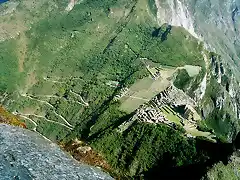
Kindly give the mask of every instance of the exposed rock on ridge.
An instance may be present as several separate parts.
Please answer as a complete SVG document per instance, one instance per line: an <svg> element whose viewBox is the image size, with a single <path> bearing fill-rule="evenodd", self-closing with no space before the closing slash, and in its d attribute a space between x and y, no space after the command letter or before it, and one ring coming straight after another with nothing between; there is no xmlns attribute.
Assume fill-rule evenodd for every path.
<svg viewBox="0 0 240 180"><path fill-rule="evenodd" d="M0 179L20 179L29 180L34 179L38 180L52 179L50 180L65 179L73 180L82 179L88 179L92 180L97 179L112 179L110 176L100 171L99 169L91 167L87 165L77 163L77 162L67 155L56 145L47 140L44 139L39 135L35 133L28 130L1 124L0 129Z"/></svg>
<svg viewBox="0 0 240 180"><path fill-rule="evenodd" d="M188 30L192 35L204 41L211 51L214 51L224 57L225 62L228 62L231 66L235 65L239 65L239 42L240 36L238 32L239 27L239 14L240 0L209 1L211 0L199 0L193 1L185 0L181 1L177 0L166 0L162 1L156 0L156 5L158 9L158 20L159 24L168 23L175 26L181 26ZM235 71L239 72L236 68L232 67Z"/></svg>
<svg viewBox="0 0 240 180"><path fill-rule="evenodd" d="M239 94L239 74L240 60L239 56L240 52L240 45L239 41L240 37L239 32L240 12L239 14L240 4L240 0L226 0L222 1L210 0L198 0L194 1L184 0L183 1L177 0L163 0L165 1L156 0L155 2L158 10L157 15L159 24L167 23L176 26L181 26L188 30L192 35L205 43L207 50L217 53L204 58L206 63L206 73L204 77L201 81L200 87L195 92L194 99L198 100L198 104L202 111L203 119L214 119L218 121L221 120L230 127L228 137L228 141L231 141L234 129L234 128L238 130L239 109L240 105L237 97ZM221 114L221 116L216 116L213 114ZM210 92L213 87L215 92ZM235 125L231 124L233 121Z"/></svg>

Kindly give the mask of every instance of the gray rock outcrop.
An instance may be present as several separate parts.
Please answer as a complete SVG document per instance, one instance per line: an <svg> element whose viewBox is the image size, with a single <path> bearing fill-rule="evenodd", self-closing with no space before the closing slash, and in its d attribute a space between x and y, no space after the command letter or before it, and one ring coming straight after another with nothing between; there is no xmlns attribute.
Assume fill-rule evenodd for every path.
<svg viewBox="0 0 240 180"><path fill-rule="evenodd" d="M3 124L0 124L0 180L11 180L15 179L22 180L69 180L88 179L92 180L103 179L112 179L109 175L101 171L100 169L79 163L72 158L66 154L55 144L45 139L40 135L34 132L24 129Z"/></svg>

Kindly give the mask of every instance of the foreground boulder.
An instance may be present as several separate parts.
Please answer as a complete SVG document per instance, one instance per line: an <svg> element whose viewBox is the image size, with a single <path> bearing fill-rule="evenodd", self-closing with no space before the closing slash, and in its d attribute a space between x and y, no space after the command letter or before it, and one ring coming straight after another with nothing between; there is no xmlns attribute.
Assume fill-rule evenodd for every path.
<svg viewBox="0 0 240 180"><path fill-rule="evenodd" d="M88 166L89 165L80 164L66 154L55 144L45 139L38 134L22 128L9 126L10 125L0 124L0 179L22 179L27 180L34 179L38 180L52 179L50 180L64 179L68 180L69 179L73 180L78 179L89 179L93 180L98 179L112 179L111 177L100 170L96 168Z"/></svg>

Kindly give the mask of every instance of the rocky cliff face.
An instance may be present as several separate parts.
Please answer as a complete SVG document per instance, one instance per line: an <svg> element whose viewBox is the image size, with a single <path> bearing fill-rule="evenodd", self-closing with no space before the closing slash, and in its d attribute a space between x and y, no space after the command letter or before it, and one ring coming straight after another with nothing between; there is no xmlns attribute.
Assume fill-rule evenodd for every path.
<svg viewBox="0 0 240 180"><path fill-rule="evenodd" d="M208 0L200 0L192 1L186 0L182 1L176 0L168 0L162 1L156 0L156 4L158 9L158 20L160 24L166 22L175 26L181 26L188 30L191 34L197 37L205 42L211 50L213 50L220 54L231 64L235 63L235 64L239 65L239 32L239 12L240 0L226 0L222 1Z"/></svg>
<svg viewBox="0 0 240 180"><path fill-rule="evenodd" d="M37 179L41 180L50 179L54 180L61 179L92 179L112 179L110 176L102 172L98 169L86 165L80 164L67 155L56 145L45 139L36 133L30 131L22 128L14 127L8 125L0 124L0 179L22 179L26 180Z"/></svg>
<svg viewBox="0 0 240 180"><path fill-rule="evenodd" d="M210 118L215 119L220 119L226 123L231 128L225 131L228 135L228 141L231 141L233 135L233 131L238 131L239 107L238 95L239 93L238 86L239 88L239 69L240 65L239 52L240 54L239 32L240 12L239 14L240 0L226 0L222 1L208 0L200 0L192 1L186 0L182 1L176 0L168 0L162 1L156 0L157 14L158 24L168 23L175 26L180 26L186 29L195 37L204 42L206 49L216 53L219 55L211 55L207 57L206 64L207 72L200 85L199 89L196 91L195 98L199 100L200 107L202 108L202 116L206 119ZM209 89L213 88L213 85L215 88L215 93L207 94ZM221 112L221 116L215 117L213 111Z"/></svg>

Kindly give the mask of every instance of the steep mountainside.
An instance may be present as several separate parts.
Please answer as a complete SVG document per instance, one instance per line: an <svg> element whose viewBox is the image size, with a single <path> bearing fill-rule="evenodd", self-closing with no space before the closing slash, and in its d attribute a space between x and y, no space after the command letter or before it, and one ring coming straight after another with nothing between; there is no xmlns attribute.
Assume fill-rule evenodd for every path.
<svg viewBox="0 0 240 180"><path fill-rule="evenodd" d="M240 164L239 153L235 153L230 159L228 164L223 164L225 163L220 162L215 165L208 171L207 175L206 175L201 179L212 180L216 179L221 180L227 180L225 179L237 180L240 178L239 171Z"/></svg>
<svg viewBox="0 0 240 180"><path fill-rule="evenodd" d="M151 178L158 172L164 178L190 177L185 172L191 170L195 172L195 178L201 177L206 171L206 167L210 166L219 161L226 161L233 150L232 142L239 131L240 102L239 95L239 33L238 2L227 0L222 2L211 0L180 1L176 0L107 0L99 1L95 0L53 1L14 0L1 5L0 10L0 64L5 65L0 67L0 103L15 115L25 122L28 128L38 132L52 140L65 144L66 149L77 138L84 142L103 157L110 164L112 173L116 176L122 178Z"/></svg>
<svg viewBox="0 0 240 180"><path fill-rule="evenodd" d="M208 85L210 90L214 85L215 92L212 91L211 100L206 102L207 97L204 97L201 103L202 112L204 119L216 119L210 123L212 128L221 133L225 133L229 142L236 135L235 131L239 131L238 123L239 115L239 60L240 46L239 41L240 37L239 32L240 27L239 22L240 18L239 13L239 9L240 1L225 0L225 1L204 0L188 1L170 0L160 1L156 0L158 22L161 24L168 23L172 25L184 27L186 29L194 36L203 41L207 49L218 54L212 55L209 65L211 72L208 73L207 79L202 82L203 87ZM196 93L196 98L202 97L197 94ZM215 117L217 113L219 116ZM217 83L212 81L217 81Z"/></svg>
<svg viewBox="0 0 240 180"><path fill-rule="evenodd" d="M188 30L191 34L197 37L205 42L207 47L216 53L221 54L228 64L232 65L231 69L237 71L237 67L239 67L239 15L239 11L240 1L236 0L226 0L222 1L212 0L200 0L192 1L186 0L182 1L176 0L166 0L160 1L156 0L156 3L158 10L157 14L159 23L168 23L177 26L181 26Z"/></svg>

